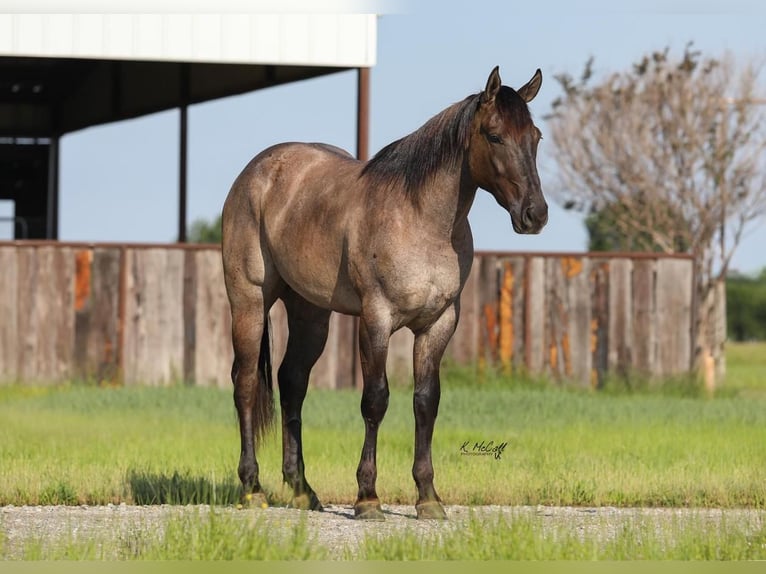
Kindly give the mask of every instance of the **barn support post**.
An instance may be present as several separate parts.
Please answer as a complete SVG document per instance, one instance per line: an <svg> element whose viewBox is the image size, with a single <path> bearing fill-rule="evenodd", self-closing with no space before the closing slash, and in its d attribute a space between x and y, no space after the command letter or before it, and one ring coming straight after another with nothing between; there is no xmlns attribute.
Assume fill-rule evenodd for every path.
<svg viewBox="0 0 766 574"><path fill-rule="evenodd" d="M187 242L186 216L187 210L187 146L188 142L187 133L187 106L183 105L180 109L179 144L179 191L178 224L178 242L183 243Z"/></svg>
<svg viewBox="0 0 766 574"><path fill-rule="evenodd" d="M357 68L357 139L356 143L357 159L366 162L369 158L369 122L370 100L370 69L365 67ZM352 326L350 330L352 335L351 346L352 367L351 376L352 385L360 389L362 385L362 376L360 358L357 348L359 333L359 318L351 317Z"/></svg>
<svg viewBox="0 0 766 574"><path fill-rule="evenodd" d="M181 105L179 109L179 193L178 230L178 243L187 243L187 172L188 144L188 115L189 93L189 79L190 69L189 64L185 63L180 66L180 87Z"/></svg>
<svg viewBox="0 0 766 574"><path fill-rule="evenodd" d="M59 137L57 134L50 137L49 149L47 201L46 212L45 239L57 240L59 235Z"/></svg>
<svg viewBox="0 0 766 574"><path fill-rule="evenodd" d="M370 100L370 68L358 68L357 79L357 158L361 161L367 161L369 157L369 122Z"/></svg>

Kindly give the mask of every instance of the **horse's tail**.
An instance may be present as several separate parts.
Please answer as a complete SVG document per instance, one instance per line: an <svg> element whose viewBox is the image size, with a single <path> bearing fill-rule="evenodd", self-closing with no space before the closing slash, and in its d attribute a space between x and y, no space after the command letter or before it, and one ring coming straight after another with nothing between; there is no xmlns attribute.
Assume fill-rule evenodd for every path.
<svg viewBox="0 0 766 574"><path fill-rule="evenodd" d="M270 316L266 313L261 341L258 365L258 379L255 391L255 405L253 423L253 428L256 444L260 442L273 426L275 416L270 335Z"/></svg>

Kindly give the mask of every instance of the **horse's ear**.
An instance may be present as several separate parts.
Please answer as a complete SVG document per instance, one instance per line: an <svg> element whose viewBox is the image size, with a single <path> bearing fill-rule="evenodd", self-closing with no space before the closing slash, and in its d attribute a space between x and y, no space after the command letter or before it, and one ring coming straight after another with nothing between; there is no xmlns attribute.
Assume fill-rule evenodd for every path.
<svg viewBox="0 0 766 574"><path fill-rule="evenodd" d="M533 100L539 91L542 83L542 74L540 69L538 68L531 80L517 91L517 92L527 103Z"/></svg>
<svg viewBox="0 0 766 574"><path fill-rule="evenodd" d="M501 86L501 79L499 73L499 66L495 66L495 67L490 74L484 91L481 96L481 102L484 103L493 102Z"/></svg>

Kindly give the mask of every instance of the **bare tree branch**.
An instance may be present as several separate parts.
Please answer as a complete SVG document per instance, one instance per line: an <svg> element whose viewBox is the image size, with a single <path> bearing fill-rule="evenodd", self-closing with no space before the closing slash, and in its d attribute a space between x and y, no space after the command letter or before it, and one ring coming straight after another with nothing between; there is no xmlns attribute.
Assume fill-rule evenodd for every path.
<svg viewBox="0 0 766 574"><path fill-rule="evenodd" d="M694 255L702 272L698 288L701 301L706 301L716 282L725 276L733 256L749 226L766 215L766 104L766 99L758 92L762 66L751 61L739 67L729 55L719 59L705 58L689 44L680 58L673 58L668 49L646 55L629 70L594 80L592 59L578 81L567 75L556 76L564 92L547 117L552 144L550 153L558 168L554 196L566 207L592 214L608 211L613 231L626 239L624 245L670 253L682 250Z"/></svg>

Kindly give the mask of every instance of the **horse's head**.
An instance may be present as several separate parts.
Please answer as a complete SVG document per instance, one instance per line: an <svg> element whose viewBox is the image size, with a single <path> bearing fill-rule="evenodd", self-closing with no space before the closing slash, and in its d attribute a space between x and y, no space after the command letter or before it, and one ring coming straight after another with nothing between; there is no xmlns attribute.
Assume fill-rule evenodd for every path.
<svg viewBox="0 0 766 574"><path fill-rule="evenodd" d="M497 66L490 74L485 90L481 94L478 109L474 117L468 150L468 160L472 178L478 185L492 194L498 203L510 213L513 227L518 234L538 234L548 220L548 207L543 195L536 165L537 146L542 135L533 122L527 105L537 94L543 80L539 68L530 81L518 90L502 86Z"/></svg>

